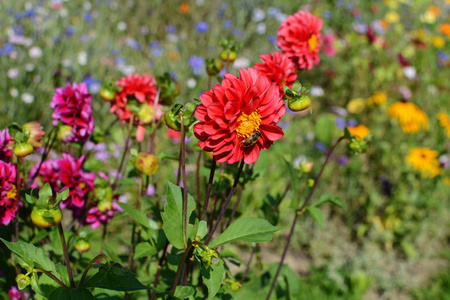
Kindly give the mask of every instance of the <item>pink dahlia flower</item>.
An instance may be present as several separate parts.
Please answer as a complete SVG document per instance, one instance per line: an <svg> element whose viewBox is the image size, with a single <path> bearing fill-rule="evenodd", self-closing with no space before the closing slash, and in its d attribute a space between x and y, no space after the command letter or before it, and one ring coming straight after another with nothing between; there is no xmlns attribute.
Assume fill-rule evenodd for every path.
<svg viewBox="0 0 450 300"><path fill-rule="evenodd" d="M75 83L71 84L67 83L66 87L57 88L51 102L51 108L55 110L52 115L53 121L53 125L57 125L59 121L65 125L72 127L72 136L65 141L70 142L85 142L88 140L94 129L94 120L92 114L92 110L91 101L92 97L88 92L87 86L84 82L79 84Z"/></svg>
<svg viewBox="0 0 450 300"><path fill-rule="evenodd" d="M98 205L93 207L88 210L87 215L85 221L86 224L90 224L92 229L97 229L100 225L109 223L110 221L114 216L115 212L120 210L120 208L117 204L113 199L110 203L110 206L106 207L99 207Z"/></svg>
<svg viewBox="0 0 450 300"><path fill-rule="evenodd" d="M322 43L323 51L326 55L331 57L336 55L337 53L337 51L335 47L336 35L331 33L332 34L324 34L322 37Z"/></svg>
<svg viewBox="0 0 450 300"><path fill-rule="evenodd" d="M298 69L312 69L314 65L318 65L320 61L319 55L321 36L322 20L308 12L300 11L284 20L278 30L278 35L277 44L280 48L296 65Z"/></svg>
<svg viewBox="0 0 450 300"><path fill-rule="evenodd" d="M17 174L15 166L11 163L0 161L0 225L5 225L9 224L11 220L15 219L17 208L17 199L18 187L16 186Z"/></svg>
<svg viewBox="0 0 450 300"><path fill-rule="evenodd" d="M8 147L11 143L10 138L9 131L7 128L0 131L0 160L9 162L11 157L11 152L12 152L10 147Z"/></svg>
<svg viewBox="0 0 450 300"><path fill-rule="evenodd" d="M281 96L285 94L284 93L283 86L286 85L291 88L294 82L297 78L297 75L295 71L295 64L284 54L279 52L275 52L272 54L266 54L259 56L264 63L255 64L254 69L256 69L259 75L263 75L267 77L270 81L277 84L279 88Z"/></svg>
<svg viewBox="0 0 450 300"><path fill-rule="evenodd" d="M214 159L219 163L224 162L232 164L244 159L244 163L251 164L256 162L261 150L267 150L273 142L282 138L284 134L281 128L277 125L285 111L285 107L277 85L270 82L266 76L258 75L254 69L240 69L240 77L230 74L225 74L221 85L217 84L211 90L204 93L200 96L201 104L196 108L195 116L201 121L194 125L194 134L199 140L199 146L206 151L213 152Z"/></svg>
<svg viewBox="0 0 450 300"><path fill-rule="evenodd" d="M61 203L61 207L79 208L84 206L85 196L88 192L94 190L94 182L96 175L93 173L89 173L82 170L82 167L87 156L82 156L81 158L77 159L67 153L62 153L63 158L58 161L59 169L58 176L61 183L61 191L65 188L69 188L69 197Z"/></svg>

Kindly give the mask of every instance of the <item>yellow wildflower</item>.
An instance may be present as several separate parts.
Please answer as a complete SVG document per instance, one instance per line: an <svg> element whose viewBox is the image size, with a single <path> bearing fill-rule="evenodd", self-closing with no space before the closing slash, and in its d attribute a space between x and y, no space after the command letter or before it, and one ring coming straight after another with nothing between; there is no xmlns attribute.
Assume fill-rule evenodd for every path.
<svg viewBox="0 0 450 300"><path fill-rule="evenodd" d="M376 105L382 105L386 103L387 101L387 97L386 93L382 92L375 92L372 96L368 98L368 101L369 105L375 106Z"/></svg>
<svg viewBox="0 0 450 300"><path fill-rule="evenodd" d="M400 18L400 17L398 13L393 11L390 11L385 15L385 19L387 22L392 24L395 23L399 22Z"/></svg>
<svg viewBox="0 0 450 300"><path fill-rule="evenodd" d="M428 129L429 124L429 120L427 115L418 106L413 103L409 102L398 101L391 105L388 109L388 114L392 119L396 119L398 120L403 132L408 134L417 133L421 129Z"/></svg>
<svg viewBox="0 0 450 300"><path fill-rule="evenodd" d="M447 137L450 137L450 117L447 113L441 112L436 115L436 117L439 121L440 126L443 127L446 133Z"/></svg>
<svg viewBox="0 0 450 300"><path fill-rule="evenodd" d="M431 178L435 177L441 173L440 163L438 159L439 153L438 151L427 148L412 148L409 152L406 158L408 164L412 166L416 170L420 171L423 178Z"/></svg>
<svg viewBox="0 0 450 300"><path fill-rule="evenodd" d="M432 39L432 41L433 45L437 48L443 48L445 46L445 42L444 38L440 37L441 36L437 36Z"/></svg>
<svg viewBox="0 0 450 300"><path fill-rule="evenodd" d="M365 110L365 103L364 99L360 98L357 98L350 100L347 106L348 113L349 112L353 114L358 114Z"/></svg>

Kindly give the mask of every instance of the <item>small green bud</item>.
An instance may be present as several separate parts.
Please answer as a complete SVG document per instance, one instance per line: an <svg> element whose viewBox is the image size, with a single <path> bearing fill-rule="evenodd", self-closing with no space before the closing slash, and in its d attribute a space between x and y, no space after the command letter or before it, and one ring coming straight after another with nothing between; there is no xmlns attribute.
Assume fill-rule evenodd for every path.
<svg viewBox="0 0 450 300"><path fill-rule="evenodd" d="M158 161L155 155L149 153L143 152L139 152L135 159L135 166L137 170L146 175L151 175L155 174L158 170Z"/></svg>
<svg viewBox="0 0 450 300"><path fill-rule="evenodd" d="M136 115L139 120L144 124L149 124L153 121L154 115L154 108L147 104L148 103L145 103L141 104L138 111Z"/></svg>
<svg viewBox="0 0 450 300"><path fill-rule="evenodd" d="M227 60L231 62L234 62L236 60L237 56L236 52L231 50L229 50L225 49L221 51L220 56L221 59L226 62Z"/></svg>
<svg viewBox="0 0 450 300"><path fill-rule="evenodd" d="M19 144L15 144L14 147L13 151L16 157L25 157L34 152L34 147L29 143L17 143Z"/></svg>
<svg viewBox="0 0 450 300"><path fill-rule="evenodd" d="M223 67L223 63L220 60L216 59L207 59L206 62L206 68L208 75L213 76L215 76L219 74Z"/></svg>
<svg viewBox="0 0 450 300"><path fill-rule="evenodd" d="M68 142L72 137L73 135L73 127L68 125L60 125L58 129L57 136L58 140L64 143Z"/></svg>
<svg viewBox="0 0 450 300"><path fill-rule="evenodd" d="M314 186L314 181L315 183L314 179L311 179L311 178L307 180L307 184L309 188L310 186L310 188Z"/></svg>
<svg viewBox="0 0 450 300"><path fill-rule="evenodd" d="M239 282L233 282L235 281L232 282L230 287L233 292L240 291L242 287L242 284Z"/></svg>
<svg viewBox="0 0 450 300"><path fill-rule="evenodd" d="M302 96L298 96L290 97L288 100L288 106L290 110L295 111L301 111L305 110L309 108L311 104L311 102L310 98L306 95L300 95Z"/></svg>
<svg viewBox="0 0 450 300"><path fill-rule="evenodd" d="M18 274L15 279L17 283L18 289L21 290L25 289L29 284L30 286L31 280L28 276L23 274Z"/></svg>
<svg viewBox="0 0 450 300"><path fill-rule="evenodd" d="M78 237L80 238L77 238L74 244L74 247L77 252L81 254L82 253L89 251L91 246L89 241L85 240L87 239L82 238Z"/></svg>

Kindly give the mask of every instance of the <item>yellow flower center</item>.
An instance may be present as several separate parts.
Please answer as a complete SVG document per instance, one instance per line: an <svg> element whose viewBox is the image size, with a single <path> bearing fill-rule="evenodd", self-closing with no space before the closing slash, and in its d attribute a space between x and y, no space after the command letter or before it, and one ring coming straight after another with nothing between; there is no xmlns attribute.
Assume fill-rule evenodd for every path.
<svg viewBox="0 0 450 300"><path fill-rule="evenodd" d="M6 195L8 199L13 200L15 200L17 196L17 190L15 186L16 185L12 185L12 188L11 189L7 191Z"/></svg>
<svg viewBox="0 0 450 300"><path fill-rule="evenodd" d="M80 188L83 189L86 187L86 183L84 182L80 182L79 185Z"/></svg>
<svg viewBox="0 0 450 300"><path fill-rule="evenodd" d="M318 44L317 36L314 34L313 34L308 41L308 44L311 52L313 52L316 48Z"/></svg>
<svg viewBox="0 0 450 300"><path fill-rule="evenodd" d="M261 122L261 118L257 111L255 111L249 115L242 113L237 120L239 124L235 130L240 138L246 138L251 135L254 131L259 129L259 126Z"/></svg>

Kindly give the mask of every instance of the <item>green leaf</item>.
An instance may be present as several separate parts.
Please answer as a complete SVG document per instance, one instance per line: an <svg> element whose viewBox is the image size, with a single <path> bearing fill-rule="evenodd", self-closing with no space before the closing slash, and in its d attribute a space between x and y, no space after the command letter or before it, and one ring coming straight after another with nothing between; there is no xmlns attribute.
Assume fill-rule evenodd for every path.
<svg viewBox="0 0 450 300"><path fill-rule="evenodd" d="M322 230L324 220L322 211L318 208L314 206L310 206L306 207L306 210L309 211L311 215L315 221L319 226Z"/></svg>
<svg viewBox="0 0 450 300"><path fill-rule="evenodd" d="M316 207L326 202L330 202L344 209L346 209L345 203L343 202L341 198L337 197L330 193L324 193L326 194L322 194L318 200L314 202L311 206L315 206Z"/></svg>
<svg viewBox="0 0 450 300"><path fill-rule="evenodd" d="M32 262L34 263L34 267L45 270L57 275L57 271L54 264L43 250L34 246L34 245L26 243L21 241L14 243L9 242L1 238L0 238L10 250L19 256L29 264Z"/></svg>
<svg viewBox="0 0 450 300"><path fill-rule="evenodd" d="M298 195L300 190L300 184L299 171L295 169L292 163L286 160L286 158L283 158L287 170L291 181L292 190L294 195ZM296 201L295 198L294 196L293 201Z"/></svg>
<svg viewBox="0 0 450 300"><path fill-rule="evenodd" d="M349 141L351 141L351 136L350 132L347 127L345 127L344 132L344 138L348 140Z"/></svg>
<svg viewBox="0 0 450 300"><path fill-rule="evenodd" d="M68 273L67 268L67 267L58 262L55 267L56 267L57 273L59 274L62 281L63 282L68 286L70 286L70 282Z"/></svg>
<svg viewBox="0 0 450 300"><path fill-rule="evenodd" d="M270 241L273 237L273 233L279 229L271 224L266 220L258 218L250 217L245 217L237 220L233 223L217 238L208 245L210 248L215 248L220 246L234 241L253 242L257 243L262 242Z"/></svg>
<svg viewBox="0 0 450 300"><path fill-rule="evenodd" d="M146 228L146 229L150 229L150 225L149 220L146 215L136 209L125 203L121 202L116 202L124 211L126 213L134 220L139 224Z"/></svg>
<svg viewBox="0 0 450 300"><path fill-rule="evenodd" d="M114 250L108 245L107 244L103 244L102 246L105 253L111 260L117 262L121 262L121 260L119 256L117 255L116 251L117 251L116 249Z"/></svg>
<svg viewBox="0 0 450 300"><path fill-rule="evenodd" d="M136 275L124 267L117 264L108 269L106 264L99 268L98 272L88 279L83 285L83 287L94 288L100 288L118 291L128 292L132 291L143 290L150 288L141 283L136 277Z"/></svg>
<svg viewBox="0 0 450 300"><path fill-rule="evenodd" d="M182 299L186 299L194 295L195 291L195 289L191 286L177 286L175 291L174 296Z"/></svg>
<svg viewBox="0 0 450 300"><path fill-rule="evenodd" d="M202 263L201 268L201 275L203 279L203 283L207 286L208 291L208 295L207 299L213 299L219 290L221 286L225 271L224 267L223 262L222 260L219 260L219 265L217 266L213 264L208 268L206 269L204 265Z"/></svg>
<svg viewBox="0 0 450 300"><path fill-rule="evenodd" d="M194 238L197 236L201 237L199 238L201 239L206 236L207 232L207 224L205 220L200 221L196 218L194 226L194 231L193 229L194 234Z"/></svg>
<svg viewBox="0 0 450 300"><path fill-rule="evenodd" d="M52 291L49 296L48 300L93 300L94 298L91 292L88 290L84 288L73 288L65 289L61 287L59 287Z"/></svg>
<svg viewBox="0 0 450 300"><path fill-rule="evenodd" d="M34 263L30 260L24 257L18 256L16 256L16 259L18 263L19 263L21 267L27 270L27 272L28 272L32 271L34 267Z"/></svg>
<svg viewBox="0 0 450 300"><path fill-rule="evenodd" d="M298 92L302 89L302 84L297 80L296 80L293 85L292 88L293 91Z"/></svg>
<svg viewBox="0 0 450 300"><path fill-rule="evenodd" d="M168 185L166 195L166 202L164 206L164 210L161 214L163 222L163 229L170 243L175 247L179 249L184 249L183 228L183 206L184 198L183 189L180 187L168 182ZM187 221L195 208L195 202L191 195L188 194L187 213ZM187 232L188 238L192 238L193 230L193 226L188 224Z"/></svg>
<svg viewBox="0 0 450 300"><path fill-rule="evenodd" d="M40 189L39 193L39 197L36 203L37 206L43 208L48 206L47 198L48 200L48 198L53 196L53 193L51 187L49 183L47 183Z"/></svg>
<svg viewBox="0 0 450 300"><path fill-rule="evenodd" d="M143 257L152 256L157 254L158 252L156 248L154 246L147 242L141 242L136 245L135 252L133 258L136 259Z"/></svg>
<svg viewBox="0 0 450 300"><path fill-rule="evenodd" d="M158 156L158 161L162 161L164 159L173 160L178 161L179 159L179 158L167 152L163 152L165 151L161 152Z"/></svg>
<svg viewBox="0 0 450 300"><path fill-rule="evenodd" d="M35 244L41 241L45 237L48 235L48 231L46 230L40 230L36 235L30 242L31 244Z"/></svg>
<svg viewBox="0 0 450 300"><path fill-rule="evenodd" d="M66 200L68 198L69 194L69 188L65 188L61 193L57 193L56 198L56 202L55 206L58 206L60 202Z"/></svg>

